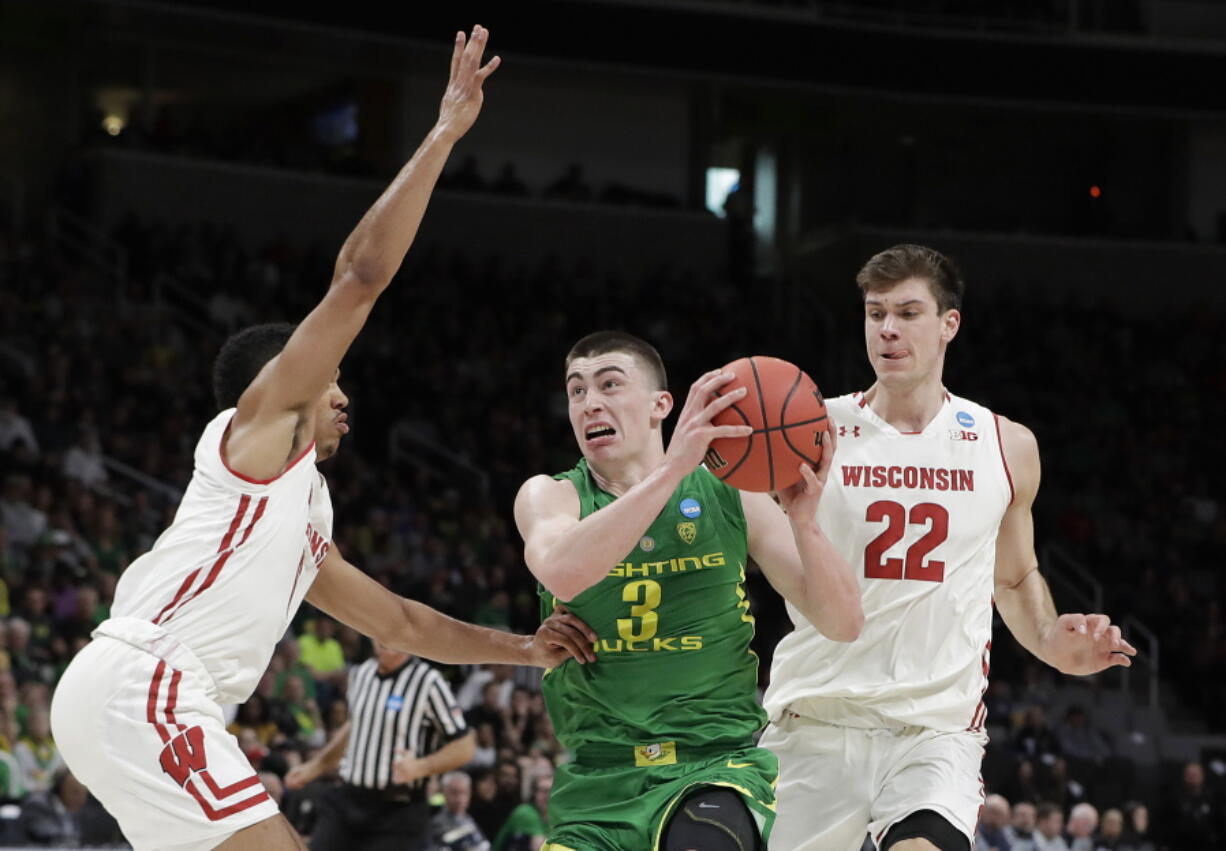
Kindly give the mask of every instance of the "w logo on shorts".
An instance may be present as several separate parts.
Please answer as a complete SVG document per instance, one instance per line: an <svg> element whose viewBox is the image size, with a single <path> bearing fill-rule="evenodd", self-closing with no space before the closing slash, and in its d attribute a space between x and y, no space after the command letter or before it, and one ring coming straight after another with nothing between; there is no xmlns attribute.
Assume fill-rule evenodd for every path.
<svg viewBox="0 0 1226 851"><path fill-rule="evenodd" d="M152 725L163 744L157 759L163 771L194 800L209 821L217 821L271 800L249 763L235 746L232 753L226 750L227 744L215 737L210 739L219 750L213 751L220 761L214 768L230 774L241 761L242 779L224 786L216 781L208 767L205 732L201 725L188 726L180 722L175 713L183 672L169 667L160 659L150 684L146 708L146 720Z"/></svg>
<svg viewBox="0 0 1226 851"><path fill-rule="evenodd" d="M207 768L207 764L204 747L204 738L203 731L198 725L186 730L172 740L162 751L159 757L159 761L163 769L180 786L184 785L192 773L201 771Z"/></svg>

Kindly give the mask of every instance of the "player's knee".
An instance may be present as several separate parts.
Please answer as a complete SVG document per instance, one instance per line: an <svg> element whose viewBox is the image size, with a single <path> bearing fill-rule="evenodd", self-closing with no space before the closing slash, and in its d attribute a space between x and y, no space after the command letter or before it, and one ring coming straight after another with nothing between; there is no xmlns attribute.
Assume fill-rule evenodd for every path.
<svg viewBox="0 0 1226 851"><path fill-rule="evenodd" d="M898 822L890 828L880 846L881 851L927 851L930 847L941 851L970 851L970 842L965 835L942 816L932 810L921 810L910 815Z"/></svg>
<svg viewBox="0 0 1226 851"><path fill-rule="evenodd" d="M760 851L762 845L756 824L745 803L737 793L723 787L705 786L686 797L671 816L664 832L663 851Z"/></svg>

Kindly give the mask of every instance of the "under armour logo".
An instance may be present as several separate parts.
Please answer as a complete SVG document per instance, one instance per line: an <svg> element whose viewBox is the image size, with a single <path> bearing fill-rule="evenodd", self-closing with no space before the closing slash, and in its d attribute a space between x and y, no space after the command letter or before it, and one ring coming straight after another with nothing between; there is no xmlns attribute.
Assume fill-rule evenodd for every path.
<svg viewBox="0 0 1226 851"><path fill-rule="evenodd" d="M861 427L857 425L852 428L852 437L860 437ZM838 433L840 437L845 437L847 434L848 428L845 426L839 426Z"/></svg>

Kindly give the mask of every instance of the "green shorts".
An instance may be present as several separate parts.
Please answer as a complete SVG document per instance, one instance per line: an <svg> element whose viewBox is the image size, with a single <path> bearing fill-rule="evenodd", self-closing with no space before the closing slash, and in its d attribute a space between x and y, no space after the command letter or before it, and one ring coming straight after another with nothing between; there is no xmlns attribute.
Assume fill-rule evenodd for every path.
<svg viewBox="0 0 1226 851"><path fill-rule="evenodd" d="M775 816L775 787L779 773L776 755L762 748L748 747L705 758L654 766L635 765L632 755L625 765L603 763L598 767L579 761L561 766L557 771L549 804L550 837L541 851L657 851L661 844L664 826L683 797L703 785L728 787L741 795L756 822L764 842L768 838Z"/></svg>

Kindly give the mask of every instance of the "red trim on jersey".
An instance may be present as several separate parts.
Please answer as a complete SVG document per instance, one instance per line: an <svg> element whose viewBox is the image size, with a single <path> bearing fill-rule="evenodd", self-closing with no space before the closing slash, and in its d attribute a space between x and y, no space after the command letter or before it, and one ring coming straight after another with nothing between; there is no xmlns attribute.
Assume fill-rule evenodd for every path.
<svg viewBox="0 0 1226 851"><path fill-rule="evenodd" d="M266 508L268 497L264 495L260 500L256 507L251 521L245 530L236 547L240 547L247 540L256 524L261 518Z"/></svg>
<svg viewBox="0 0 1226 851"><path fill-rule="evenodd" d="M922 434L922 430L919 431L915 431L899 432L901 436L902 435L909 436Z"/></svg>
<svg viewBox="0 0 1226 851"><path fill-rule="evenodd" d="M189 778L184 787L197 801L207 818L211 821L216 821L245 810L267 800L271 800L270 795L265 791L230 806L219 809L212 807Z"/></svg>
<svg viewBox="0 0 1226 851"><path fill-rule="evenodd" d="M867 399L863 392L857 392L856 394L859 398L858 407L863 408L867 405Z"/></svg>
<svg viewBox="0 0 1226 851"><path fill-rule="evenodd" d="M154 726L163 742L168 742L170 737L164 726L157 721L156 714L156 706L161 682L166 666L166 662L160 659L151 680L146 709L146 720Z"/></svg>
<svg viewBox="0 0 1226 851"><path fill-rule="evenodd" d="M218 570L218 564L224 564L232 551L229 547L246 511L251 499L250 495L243 494L240 499L237 511L218 549L219 557L215 563L212 572ZM200 572L202 568L196 568L182 582L174 597L153 620L154 625L160 624L171 612L181 600L185 603L200 592L195 592L184 600L184 596L193 583Z"/></svg>
<svg viewBox="0 0 1226 851"><path fill-rule="evenodd" d="M986 642L981 658L982 672L985 679L984 686L981 693L981 700L974 713L970 725L967 729L968 732L978 732L982 730L987 715L986 704L982 698L986 693L988 686L987 680L990 670L990 654L992 643L990 639Z"/></svg>
<svg viewBox="0 0 1226 851"><path fill-rule="evenodd" d="M998 446L1000 450L1002 462L1005 470L1010 489L1011 496L1009 504L1012 504L1016 496L1014 485L1004 448L1000 428L1000 418L998 414L993 414L998 438Z"/></svg>
<svg viewBox="0 0 1226 851"><path fill-rule="evenodd" d="M182 673L181 671L172 669L173 673L171 678L165 710L165 714L168 724L176 726L181 732L184 728L184 725L178 723L174 715L174 711L177 701L178 688Z"/></svg>
<svg viewBox="0 0 1226 851"><path fill-rule="evenodd" d="M291 592L287 601L286 612L288 613L294 594L304 566L306 552L304 551L301 556L296 571L294 581L291 588Z"/></svg>
<svg viewBox="0 0 1226 851"><path fill-rule="evenodd" d="M276 475L270 478L262 480L253 478L233 469L228 463L224 451L225 442L229 432L229 424L227 424L218 447L220 460L227 471L244 482L256 485L267 485L276 481L296 466L317 444L314 440L296 457L291 461Z"/></svg>

